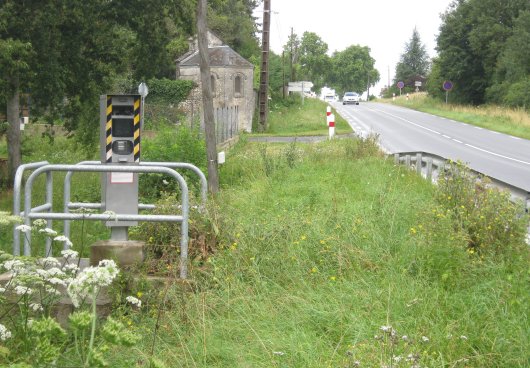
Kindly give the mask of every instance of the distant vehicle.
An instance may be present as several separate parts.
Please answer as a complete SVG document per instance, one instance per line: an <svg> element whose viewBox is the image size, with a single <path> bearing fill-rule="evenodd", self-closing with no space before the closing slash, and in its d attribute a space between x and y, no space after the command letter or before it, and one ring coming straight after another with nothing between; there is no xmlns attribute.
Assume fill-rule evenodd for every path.
<svg viewBox="0 0 530 368"><path fill-rule="evenodd" d="M353 92L346 92L343 97L342 102L343 105L350 104L354 104L359 105L360 97L357 93Z"/></svg>
<svg viewBox="0 0 530 368"><path fill-rule="evenodd" d="M335 101L335 95L333 94L329 94L324 96L324 101L331 101L329 102Z"/></svg>

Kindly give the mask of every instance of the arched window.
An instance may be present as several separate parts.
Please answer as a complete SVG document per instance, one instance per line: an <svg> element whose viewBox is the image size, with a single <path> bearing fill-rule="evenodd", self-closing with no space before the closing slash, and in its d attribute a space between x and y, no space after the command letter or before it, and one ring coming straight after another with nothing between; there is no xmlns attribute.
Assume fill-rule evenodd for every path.
<svg viewBox="0 0 530 368"><path fill-rule="evenodd" d="M242 79L240 75L237 75L234 80L234 93L236 96L241 96L242 94Z"/></svg>

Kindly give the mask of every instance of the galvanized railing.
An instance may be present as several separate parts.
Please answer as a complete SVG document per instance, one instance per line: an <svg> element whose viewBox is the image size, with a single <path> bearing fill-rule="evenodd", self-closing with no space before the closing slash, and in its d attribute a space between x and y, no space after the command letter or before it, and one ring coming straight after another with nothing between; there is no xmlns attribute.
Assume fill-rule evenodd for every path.
<svg viewBox="0 0 530 368"><path fill-rule="evenodd" d="M113 220L122 221L164 221L181 223L180 258L180 278L187 278L188 236L189 208L189 197L187 184L183 177L173 169L152 163L135 166L112 165L97 163L91 163L87 165L50 165L46 162L25 165L17 171L15 179L14 208L14 214L24 217L24 223L29 226L34 219L47 219L47 226L51 229L53 220L82 220L105 221ZM178 182L181 193L182 202L180 215L161 215L123 214L117 213L112 215L97 213L70 213L69 211L52 213L53 189L52 172L56 171L69 173L78 172L100 172L155 173L162 173L174 178ZM37 177L46 172L46 203L32 208L32 193L33 185ZM26 182L24 193L24 211L20 212L20 199L22 176L25 169L35 169ZM172 165L179 166L199 171L202 185L201 193L204 201L206 199L205 180L204 174L194 166L189 164L163 163L167 166ZM13 255L20 255L20 232L14 229ZM26 233L24 244L24 255L31 255L31 233ZM80 203L78 207L95 208L101 208L101 204L84 204ZM46 254L50 254L51 246L51 238L46 244ZM144 208L154 208L151 204ZM64 208L70 208L66 204Z"/></svg>
<svg viewBox="0 0 530 368"><path fill-rule="evenodd" d="M193 164L174 162L140 162L139 166L146 166L150 167L157 166L165 167L175 169L185 169L190 170L196 174L199 177L201 184L200 192L201 196L201 209L206 205L207 195L207 180L203 172ZM88 209L101 209L102 205L99 203L71 202L71 178L74 172L70 171L65 176L64 182L63 203L63 207L64 213L69 213L71 209L87 208ZM64 222L63 232L66 237L70 238L70 220L66 219ZM145 210L154 209L156 205L150 204L138 204L138 210ZM99 161L82 161L76 165L96 165L101 164Z"/></svg>
<svg viewBox="0 0 530 368"><path fill-rule="evenodd" d="M439 174L448 166L450 160L440 156L425 152L400 152L392 154L395 164L405 164L406 166L413 167L419 175L421 175L428 180L436 182ZM490 176L488 176L492 186L496 187L500 189L509 191L512 199L521 201L525 204L526 211L528 212L530 208L530 194L527 190L515 186ZM477 176L485 176L484 174L472 169L469 170Z"/></svg>

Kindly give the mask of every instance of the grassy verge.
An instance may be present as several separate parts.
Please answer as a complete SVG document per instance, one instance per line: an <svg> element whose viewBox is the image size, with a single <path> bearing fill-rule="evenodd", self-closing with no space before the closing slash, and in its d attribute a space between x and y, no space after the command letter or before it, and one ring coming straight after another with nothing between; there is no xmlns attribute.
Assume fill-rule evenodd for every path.
<svg viewBox="0 0 530 368"><path fill-rule="evenodd" d="M269 107L270 111L268 116L269 122L269 130L263 135L286 136L305 136L328 135L328 130L326 116L326 108L328 105L322 101L312 98L305 98L303 106L300 98L289 102L286 106L279 101L272 101ZM334 111L336 120L336 134L342 134L351 133L352 129L344 119Z"/></svg>
<svg viewBox="0 0 530 368"><path fill-rule="evenodd" d="M530 115L525 109L511 109L495 106L478 106L478 107L447 104L440 101L432 99L424 93L411 94L408 102L404 96L398 97L395 101L389 100L381 100L387 102L444 117L478 126L492 130L516 136L530 140Z"/></svg>
<svg viewBox="0 0 530 368"><path fill-rule="evenodd" d="M467 251L465 237L458 236L444 212L430 212L436 207L435 188L407 170L374 156L370 143L354 141L333 141L309 146L242 144L231 152L221 174L223 189L210 213L219 233L218 249L205 263L192 269L192 276L197 285L193 293L170 295L172 308L162 314L155 352L170 367L356 367L358 360L365 367L412 366L414 360L424 367L523 367L528 365L529 340L527 318L529 297L527 251L513 252L504 260L478 256ZM146 338L140 350L147 351L151 345L153 320L147 312L137 326ZM396 363L397 359L405 360L411 355L406 365Z"/></svg>

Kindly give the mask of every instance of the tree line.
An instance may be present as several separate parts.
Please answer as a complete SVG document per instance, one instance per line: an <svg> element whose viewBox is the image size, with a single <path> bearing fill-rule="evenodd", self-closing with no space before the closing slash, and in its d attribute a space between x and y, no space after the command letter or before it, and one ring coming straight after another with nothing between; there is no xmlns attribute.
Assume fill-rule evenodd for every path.
<svg viewBox="0 0 530 368"><path fill-rule="evenodd" d="M384 93L387 98L397 91L396 82L404 81L406 93L413 90L415 81L426 82L426 89L432 97L445 98L445 92L442 88L444 81L451 81L454 87L451 93L452 102L477 105L487 103L491 103L515 107L530 108L530 25L530 2L526 0L454 0L442 16L442 21L437 38L437 55L431 62L420 39L419 33L415 29L396 67L394 82Z"/></svg>
<svg viewBox="0 0 530 368"><path fill-rule="evenodd" d="M270 62L270 76L269 81L271 90L275 93L281 92L283 85L293 81L310 81L314 84L313 91L318 92L325 86L333 88L340 94L346 91L353 91L361 93L377 83L380 77L379 73L375 66L375 60L370 54L370 48L366 46L352 45L341 51L334 51L330 57L327 43L314 32L304 32L300 38L295 32L290 35L286 44L284 45L282 55L271 53Z"/></svg>

